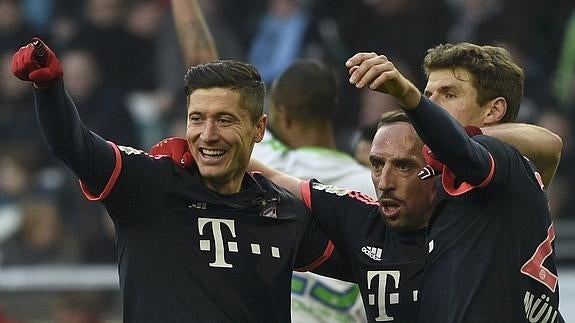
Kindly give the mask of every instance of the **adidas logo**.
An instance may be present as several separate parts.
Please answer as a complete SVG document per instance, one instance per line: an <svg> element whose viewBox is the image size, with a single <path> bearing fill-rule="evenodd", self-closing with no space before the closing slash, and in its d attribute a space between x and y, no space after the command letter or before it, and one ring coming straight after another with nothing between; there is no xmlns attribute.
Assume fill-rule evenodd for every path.
<svg viewBox="0 0 575 323"><path fill-rule="evenodd" d="M361 250L368 256L373 259L379 261L381 260L382 252L383 250L380 248L376 247L364 246Z"/></svg>

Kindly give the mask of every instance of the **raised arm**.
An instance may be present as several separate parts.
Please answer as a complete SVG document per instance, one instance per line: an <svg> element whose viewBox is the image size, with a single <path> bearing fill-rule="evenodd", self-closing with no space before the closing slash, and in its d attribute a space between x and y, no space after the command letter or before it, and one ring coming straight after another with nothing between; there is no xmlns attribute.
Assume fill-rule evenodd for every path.
<svg viewBox="0 0 575 323"><path fill-rule="evenodd" d="M218 59L218 55L217 50L201 9L197 0L172 0L172 10L174 18L175 28L185 64L189 67L208 62L213 61Z"/></svg>
<svg viewBox="0 0 575 323"><path fill-rule="evenodd" d="M273 168L269 167L265 165L261 162L252 158L248 166L248 171L254 171L262 173L266 177L277 185L289 191L300 200L303 200L301 192L301 184L302 180L298 178L282 172Z"/></svg>
<svg viewBox="0 0 575 323"><path fill-rule="evenodd" d="M552 132L544 128L534 125L518 123L506 123L483 128L481 129L484 134L494 137L508 144L515 146L520 152L531 160L537 167L541 174L543 182L547 188L553 178L559 163L563 144L561 138Z"/></svg>
<svg viewBox="0 0 575 323"><path fill-rule="evenodd" d="M350 82L359 88L367 87L380 92L387 93L397 98L408 115L419 136L428 145L438 158L442 162L459 178L473 185L481 185L491 172L491 161L488 151L482 146L469 138L461 125L443 109L420 93L416 86L403 76L385 56L372 53L360 53L355 55L346 62L346 66L350 69Z"/></svg>
<svg viewBox="0 0 575 323"><path fill-rule="evenodd" d="M557 168L561 154L562 142L558 136L543 128L527 124L513 123L507 123L483 128L483 133L496 138L506 143L514 146L524 155L533 161L542 175L543 183L547 186L552 179ZM346 64L350 71L350 82L359 88L368 87L374 90L390 94L396 97L406 110L413 109L420 103L422 95L414 85L402 76L396 68L384 56L373 53L359 53L350 58ZM439 127L435 133L440 133L444 131L445 127ZM434 152L440 154L440 150ZM427 124L431 124L428 119ZM429 138L421 138L425 140Z"/></svg>
<svg viewBox="0 0 575 323"><path fill-rule="evenodd" d="M55 54L40 40L36 38L33 42L21 48L14 54L12 62L12 73L21 80L33 82L36 108L39 123L43 134L52 152L66 164L87 185L91 192L98 193L103 190L115 166L116 159L113 147L97 135L91 132L81 121L74 103L65 91L62 79L63 72L59 61Z"/></svg>

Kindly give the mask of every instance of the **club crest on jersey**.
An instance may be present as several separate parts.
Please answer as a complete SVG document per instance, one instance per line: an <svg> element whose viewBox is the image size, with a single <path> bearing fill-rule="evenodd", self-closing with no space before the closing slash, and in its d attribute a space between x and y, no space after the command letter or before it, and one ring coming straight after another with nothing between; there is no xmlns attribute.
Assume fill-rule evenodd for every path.
<svg viewBox="0 0 575 323"><path fill-rule="evenodd" d="M365 246L361 248L362 252L374 260L379 261L381 261L382 251L383 251L382 248L369 246Z"/></svg>
<svg viewBox="0 0 575 323"><path fill-rule="evenodd" d="M260 213L261 216L273 218L277 218L277 202L276 200L268 201L264 200L261 204L262 205L262 209Z"/></svg>
<svg viewBox="0 0 575 323"><path fill-rule="evenodd" d="M350 191L346 189L341 188L331 185L327 185L316 182L312 182L312 188L317 190L324 191L328 193L330 193L335 194L339 196L343 196L347 195Z"/></svg>

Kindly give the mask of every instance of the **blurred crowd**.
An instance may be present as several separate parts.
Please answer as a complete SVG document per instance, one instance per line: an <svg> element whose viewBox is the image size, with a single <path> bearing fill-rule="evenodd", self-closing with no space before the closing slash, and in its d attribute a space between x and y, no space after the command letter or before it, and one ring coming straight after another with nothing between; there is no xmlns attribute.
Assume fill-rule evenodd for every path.
<svg viewBox="0 0 575 323"><path fill-rule="evenodd" d="M66 86L86 124L107 140L145 150L163 137L185 134L185 100L181 86L185 69L176 38L168 0L0 0L0 162L0 266L43 264L96 264L116 262L113 228L102 206L87 201L81 193L76 178L48 151L35 119L33 96L29 84L17 80L10 72L11 55L35 35L42 37L58 53L63 65ZM550 204L554 218L575 220L575 205L573 184L575 180L573 136L575 115L575 3L571 0L534 1L530 0L447 0L437 1L415 0L202 0L201 4L221 58L248 61L257 67L268 85L295 59L301 57L319 58L334 68L340 77L340 108L334 120L339 148L363 161L380 114L398 106L384 95L359 91L347 83L345 60L357 51L373 51L387 54L421 89L425 83L421 65L426 49L440 43L464 41L505 46L524 69L526 74L525 96L518 121L541 125L560 135L565 143L562 159L553 184L549 189Z"/></svg>

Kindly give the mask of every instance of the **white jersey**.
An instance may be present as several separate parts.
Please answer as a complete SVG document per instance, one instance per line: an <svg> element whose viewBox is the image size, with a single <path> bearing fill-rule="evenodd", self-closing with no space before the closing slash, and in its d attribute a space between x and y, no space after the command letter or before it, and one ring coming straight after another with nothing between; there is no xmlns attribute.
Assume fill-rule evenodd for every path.
<svg viewBox="0 0 575 323"><path fill-rule="evenodd" d="M360 164L348 154L330 149L318 147L303 147L291 150L278 140L267 130L262 142L255 145L252 157L271 167L305 180L314 178L323 183L362 192L372 197L376 198L375 190L371 181L370 170ZM366 322L366 317L358 285L325 277L308 272L294 272L292 279L292 296L291 300L292 316L292 322L297 323L359 322Z"/></svg>
<svg viewBox="0 0 575 323"><path fill-rule="evenodd" d="M303 147L291 150L278 140L267 130L263 140L255 145L252 155L252 158L262 162L266 165L291 175L306 180L314 178L323 183L361 192L374 198L377 198L371 179L370 170L357 162L352 156L342 152L330 149L319 147Z"/></svg>

